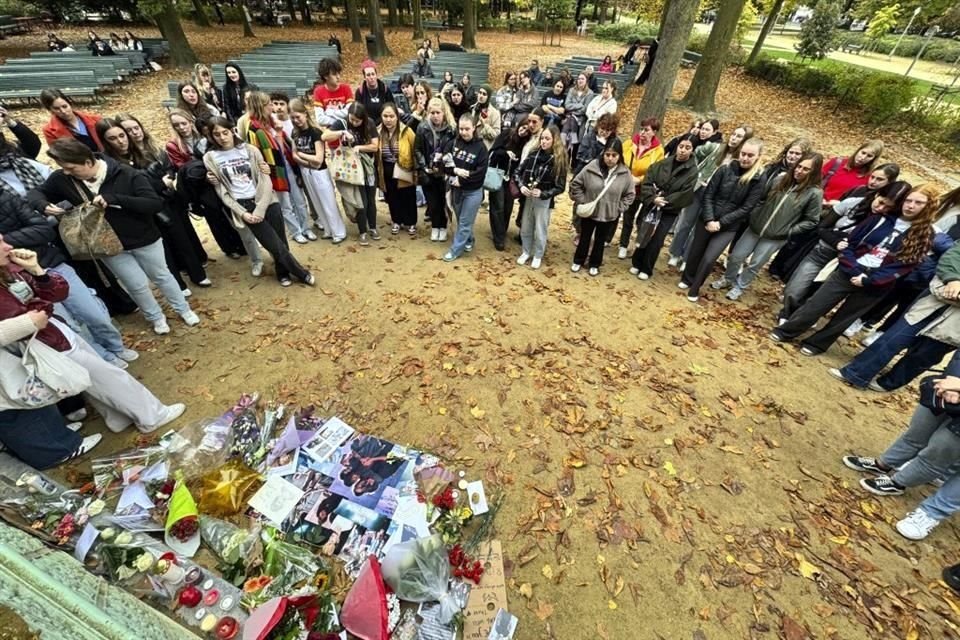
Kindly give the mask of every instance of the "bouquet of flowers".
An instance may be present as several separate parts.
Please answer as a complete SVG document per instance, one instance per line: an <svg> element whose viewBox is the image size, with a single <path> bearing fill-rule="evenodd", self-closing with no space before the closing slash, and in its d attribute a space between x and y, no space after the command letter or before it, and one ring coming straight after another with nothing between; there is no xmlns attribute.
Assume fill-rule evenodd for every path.
<svg viewBox="0 0 960 640"><path fill-rule="evenodd" d="M233 434L232 444L229 453L230 457L239 457L248 468L256 469L261 461L265 458L267 451L262 439L262 430L255 411L255 405L243 404L234 409L241 409L234 418L231 427Z"/></svg>
<svg viewBox="0 0 960 640"><path fill-rule="evenodd" d="M200 516L200 539L213 551L220 561L219 569L225 580L237 586L243 584L250 570L261 563L263 551L259 529L248 530L240 528L228 522L207 516Z"/></svg>
<svg viewBox="0 0 960 640"><path fill-rule="evenodd" d="M337 639L338 635L330 633L330 616L321 615L329 609L328 602L315 594L308 595L276 597L255 609L244 625L243 640L320 640Z"/></svg>
<svg viewBox="0 0 960 640"><path fill-rule="evenodd" d="M165 527L165 541L168 546L179 554L188 557L192 557L198 549L200 544L199 525L199 514L195 501L183 481L182 473L178 471L174 488L170 498Z"/></svg>
<svg viewBox="0 0 960 640"><path fill-rule="evenodd" d="M99 555L110 577L119 582L127 582L140 574L146 574L154 565L155 557L143 548L104 543L99 547Z"/></svg>
<svg viewBox="0 0 960 640"><path fill-rule="evenodd" d="M413 602L429 602L438 601L441 607L439 617L441 623L448 624L459 611L459 605L449 592L451 569L448 553L440 536L435 534L432 536L413 540L393 546L387 553L382 563L383 579L400 599Z"/></svg>

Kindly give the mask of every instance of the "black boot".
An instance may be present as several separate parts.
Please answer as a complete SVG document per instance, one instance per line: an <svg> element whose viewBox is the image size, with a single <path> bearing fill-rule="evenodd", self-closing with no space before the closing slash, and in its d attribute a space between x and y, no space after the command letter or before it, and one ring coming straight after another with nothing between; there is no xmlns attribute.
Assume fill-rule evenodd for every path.
<svg viewBox="0 0 960 640"><path fill-rule="evenodd" d="M942 577L945 583L958 594L960 594L960 564L955 565L944 568L942 572Z"/></svg>

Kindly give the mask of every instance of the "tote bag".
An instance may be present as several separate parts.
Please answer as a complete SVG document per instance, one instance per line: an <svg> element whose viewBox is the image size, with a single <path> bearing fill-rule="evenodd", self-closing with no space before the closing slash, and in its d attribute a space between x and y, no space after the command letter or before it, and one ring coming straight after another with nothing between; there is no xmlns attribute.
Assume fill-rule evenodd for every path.
<svg viewBox="0 0 960 640"><path fill-rule="evenodd" d="M83 200L82 204L69 210L60 217L58 228L61 239L72 258L82 260L92 260L119 255L124 250L121 241L106 218L104 209L90 202L83 187L77 184L77 189Z"/></svg>
<svg viewBox="0 0 960 640"><path fill-rule="evenodd" d="M0 364L3 368L3 372L0 376L0 385L3 395L9 403L23 409L35 409L53 404L64 398L76 395L86 390L91 384L89 372L64 354L42 343L35 333L22 349L22 354L19 358L7 349L0 349Z"/></svg>
<svg viewBox="0 0 960 640"><path fill-rule="evenodd" d="M488 167L485 174L483 186L484 189L490 191L498 191L503 187L504 175L501 169L489 166Z"/></svg>
<svg viewBox="0 0 960 640"><path fill-rule="evenodd" d="M355 148L341 145L334 149L327 147L329 156L327 160L327 165L333 180L359 186L365 186L365 174L363 165L361 161L360 154Z"/></svg>

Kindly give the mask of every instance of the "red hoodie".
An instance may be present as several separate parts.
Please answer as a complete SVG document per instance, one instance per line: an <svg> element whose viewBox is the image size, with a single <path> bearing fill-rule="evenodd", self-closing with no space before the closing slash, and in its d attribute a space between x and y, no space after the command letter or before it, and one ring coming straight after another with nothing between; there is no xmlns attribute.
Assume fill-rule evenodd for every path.
<svg viewBox="0 0 960 640"><path fill-rule="evenodd" d="M33 291L33 297L25 304L5 286L0 286L0 320L14 318L34 309L46 312L49 316L53 316L53 303L63 301L67 296L69 288L67 282L57 273L50 271L43 277L33 276L15 266L8 266L8 270L14 277L27 283ZM45 345L62 352L70 350L70 345L66 338L54 324L50 323L38 333L38 337Z"/></svg>
<svg viewBox="0 0 960 640"><path fill-rule="evenodd" d="M862 173L860 168L848 168L848 158L834 157L823 165L822 176L826 179L829 174L830 176L824 185L824 201L838 200L843 194L852 189L861 186L865 186L868 182L870 174L869 169Z"/></svg>

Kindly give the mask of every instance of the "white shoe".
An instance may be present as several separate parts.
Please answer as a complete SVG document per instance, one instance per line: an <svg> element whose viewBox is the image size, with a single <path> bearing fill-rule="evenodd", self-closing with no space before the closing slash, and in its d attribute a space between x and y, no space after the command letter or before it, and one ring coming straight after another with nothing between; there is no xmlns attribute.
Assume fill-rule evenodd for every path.
<svg viewBox="0 0 960 640"><path fill-rule="evenodd" d="M118 368L126 370L129 366L127 362L117 357L107 360L108 363Z"/></svg>
<svg viewBox="0 0 960 640"><path fill-rule="evenodd" d="M925 539L941 522L932 518L920 507L911 512L903 519L897 522L895 526L898 532L906 538L912 540L917 541Z"/></svg>
<svg viewBox="0 0 960 640"><path fill-rule="evenodd" d="M523 253L518 257L517 261L517 265L524 265L529 261L530 257L527 253Z"/></svg>
<svg viewBox="0 0 960 640"><path fill-rule="evenodd" d="M883 335L883 331L878 331L874 330L863 338L861 342L864 347L869 347L879 339Z"/></svg>
<svg viewBox="0 0 960 640"><path fill-rule="evenodd" d="M571 267L571 271L575 273L580 271L581 269L581 265L574 263Z"/></svg>
<svg viewBox="0 0 960 640"><path fill-rule="evenodd" d="M150 433L172 422L181 416L184 412L186 408L185 404L181 403L174 404L165 406L160 415L158 422L154 425L148 426L142 425L138 426L139 430L144 433Z"/></svg>
<svg viewBox="0 0 960 640"><path fill-rule="evenodd" d="M629 272L630 274L634 275L638 275L639 273L639 269L635 267L630 267Z"/></svg>
<svg viewBox="0 0 960 640"><path fill-rule="evenodd" d="M721 277L713 281L710 285L711 288L715 290L720 290L726 288L730 288L731 284L725 277Z"/></svg>
<svg viewBox="0 0 960 640"><path fill-rule="evenodd" d="M435 228L434 227L431 231L431 235L430 240L434 242L438 241L439 239L439 229Z"/></svg>
<svg viewBox="0 0 960 640"><path fill-rule="evenodd" d="M598 276L599 272L598 268L595 267L591 267L588 272L590 276Z"/></svg>
<svg viewBox="0 0 960 640"><path fill-rule="evenodd" d="M698 302L700 296L690 295L687 298L689 302L694 303Z"/></svg>
<svg viewBox="0 0 960 640"><path fill-rule="evenodd" d="M318 237L315 232L311 230L307 230L304 234L308 241L315 241L319 238Z"/></svg>
<svg viewBox="0 0 960 640"><path fill-rule="evenodd" d="M447 228L443 228L439 230L438 242L439 241L444 243L447 239Z"/></svg>
<svg viewBox="0 0 960 640"><path fill-rule="evenodd" d="M848 338L850 338L860 332L863 327L863 322L859 319L857 319L849 326L844 330L843 335Z"/></svg>
<svg viewBox="0 0 960 640"><path fill-rule="evenodd" d="M316 280L315 276L311 273L310 274L309 273L304 281L305 285L306 284L309 286L315 286L316 284Z"/></svg>
<svg viewBox="0 0 960 640"><path fill-rule="evenodd" d="M534 257L531 262L531 268L534 269L539 269L541 265L541 258Z"/></svg>
<svg viewBox="0 0 960 640"><path fill-rule="evenodd" d="M678 289L685 290L689 289L689 285L682 281L677 284Z"/></svg>
<svg viewBox="0 0 960 640"><path fill-rule="evenodd" d="M83 421L88 415L86 408L81 408L76 411L69 413L64 416L68 421L73 422Z"/></svg>
<svg viewBox="0 0 960 640"><path fill-rule="evenodd" d="M199 286L204 288L212 286L212 282L209 278L205 278L199 282L195 283Z"/></svg>
<svg viewBox="0 0 960 640"><path fill-rule="evenodd" d="M189 310L180 316L185 323L189 326L195 326L200 324L200 318L193 310Z"/></svg>
<svg viewBox="0 0 960 640"><path fill-rule="evenodd" d="M120 359L129 362L136 361L139 357L139 353L134 350L124 348L119 354L114 354Z"/></svg>
<svg viewBox="0 0 960 640"><path fill-rule="evenodd" d="M677 256L671 256L668 261L668 266L673 267L675 267L681 262L682 258Z"/></svg>
<svg viewBox="0 0 960 640"><path fill-rule="evenodd" d="M682 272L686 269L685 268L686 264L684 260L681 259L677 267L677 269Z"/></svg>
<svg viewBox="0 0 960 640"><path fill-rule="evenodd" d="M170 330L169 326L165 318L161 318L153 323L153 329L156 334L161 335L168 334Z"/></svg>
<svg viewBox="0 0 960 640"><path fill-rule="evenodd" d="M254 277L260 277L263 272L263 262L253 262L251 265L251 275Z"/></svg>
<svg viewBox="0 0 960 640"><path fill-rule="evenodd" d="M620 247L618 250L618 259L626 259L628 254L628 249L625 247Z"/></svg>
<svg viewBox="0 0 960 640"><path fill-rule="evenodd" d="M638 279L645 281L649 279L650 278L649 274L643 272L639 272L637 275Z"/></svg>
<svg viewBox="0 0 960 640"><path fill-rule="evenodd" d="M59 462L63 463L74 459L84 455L94 448L102 439L102 434L94 434L84 438L78 448L72 453Z"/></svg>
<svg viewBox="0 0 960 640"><path fill-rule="evenodd" d="M188 288L181 290L182 295L183 293L184 298L188 298L192 296L192 291Z"/></svg>
<svg viewBox="0 0 960 640"><path fill-rule="evenodd" d="M83 426L83 422L70 422L65 425L67 429L73 432L77 432L81 430Z"/></svg>
<svg viewBox="0 0 960 640"><path fill-rule="evenodd" d="M305 244L309 241L308 240L304 234L296 234L293 238L294 241L299 244Z"/></svg>

